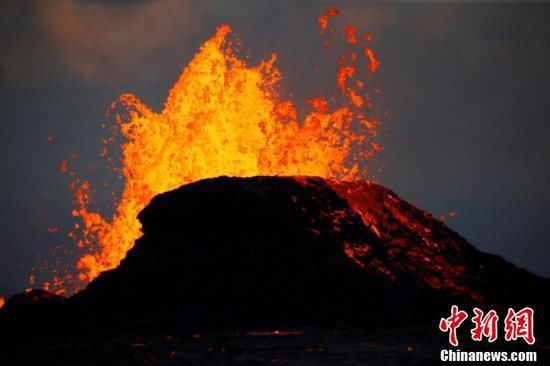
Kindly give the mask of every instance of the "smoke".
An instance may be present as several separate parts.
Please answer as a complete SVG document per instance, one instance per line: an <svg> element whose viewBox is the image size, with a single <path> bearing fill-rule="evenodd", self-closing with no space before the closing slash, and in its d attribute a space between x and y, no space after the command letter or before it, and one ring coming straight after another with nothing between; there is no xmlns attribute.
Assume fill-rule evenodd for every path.
<svg viewBox="0 0 550 366"><path fill-rule="evenodd" d="M16 84L30 86L49 81L55 81L56 75L68 70L76 77L86 82L118 82L130 80L143 81L155 75L144 75L143 70L154 70L164 66L156 64L159 55L176 45L182 50L186 48L187 41L204 27L202 8L199 4L175 0L108 2L84 2L72 0L42 1L18 2L2 5L2 32L5 36L0 46L0 68L3 77Z"/></svg>

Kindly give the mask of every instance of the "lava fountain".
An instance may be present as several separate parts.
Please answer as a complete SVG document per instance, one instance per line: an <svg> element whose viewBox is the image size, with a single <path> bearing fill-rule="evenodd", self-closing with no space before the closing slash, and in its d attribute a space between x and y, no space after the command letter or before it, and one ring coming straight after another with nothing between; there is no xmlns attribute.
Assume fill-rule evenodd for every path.
<svg viewBox="0 0 550 366"><path fill-rule="evenodd" d="M343 40L346 50L339 60L334 93L329 98L317 96L305 101L306 113L300 117L294 101L281 98L278 86L282 74L276 66L276 53L253 67L239 56L238 45L230 36L231 28L227 25L220 26L214 36L203 44L170 91L163 110L156 113L132 94L125 94L112 104L109 114L113 120L110 138L104 140L103 156L109 158L116 149L120 150L120 161L111 160L125 182L122 193L115 201L116 210L112 217L106 217L93 207L93 184L80 178L68 166L68 161L63 161L62 170L71 175L74 198L72 215L82 220L69 235L75 240L79 253L75 271L57 276L43 286L58 293L71 293L81 288L103 271L116 267L140 235L140 225L136 217L155 195L201 179L220 176L291 175L305 175L341 179L366 178L368 161L382 149L375 140L381 124L376 103L380 91L373 75L379 65L370 46L372 38L369 34L358 36L354 27L347 26L341 32L331 27L328 21L340 13L332 8L318 19L321 36ZM328 40L323 44L331 51Z"/></svg>

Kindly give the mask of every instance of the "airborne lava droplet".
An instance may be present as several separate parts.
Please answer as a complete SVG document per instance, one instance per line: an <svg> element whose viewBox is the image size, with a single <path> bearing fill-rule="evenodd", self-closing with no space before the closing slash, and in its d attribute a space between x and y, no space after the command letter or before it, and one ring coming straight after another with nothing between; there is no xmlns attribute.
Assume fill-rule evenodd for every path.
<svg viewBox="0 0 550 366"><path fill-rule="evenodd" d="M378 69L379 65L379 63L375 57L374 53L371 48L366 48L364 51L365 55L369 58L370 62L370 70L374 72Z"/></svg>
<svg viewBox="0 0 550 366"><path fill-rule="evenodd" d="M330 8L332 9L327 9L325 13L319 17L318 18L317 20L320 27L320 34L324 34L328 26L328 23L329 17L335 16L341 13L338 9Z"/></svg>
<svg viewBox="0 0 550 366"><path fill-rule="evenodd" d="M68 172L68 166L67 168L68 162L68 160L66 159L62 161L60 167L61 172L64 173Z"/></svg>

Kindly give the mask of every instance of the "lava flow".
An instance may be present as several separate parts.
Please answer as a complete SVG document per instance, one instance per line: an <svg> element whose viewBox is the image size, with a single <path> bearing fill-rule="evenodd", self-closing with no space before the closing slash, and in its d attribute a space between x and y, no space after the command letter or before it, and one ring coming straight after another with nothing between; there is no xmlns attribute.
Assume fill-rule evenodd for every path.
<svg viewBox="0 0 550 366"><path fill-rule="evenodd" d="M381 124L376 102L380 91L372 75L379 65L369 44L373 38L368 34L358 37L354 28L347 26L342 32L330 27L329 20L340 13L332 8L318 19L321 35L344 40L346 50L340 58L334 94L327 98L316 96L306 101L307 112L301 117L293 101L282 98L278 89L281 73L275 65L276 54L254 66L238 56L237 43L230 36L231 28L226 25L220 26L214 36L203 44L170 91L163 110L157 113L153 111L132 94L123 94L112 106L110 113L114 120L111 137L104 140L103 156L112 157L113 151L121 150L120 167L116 168L125 180L123 191L115 203L116 209L113 217L107 217L94 207L92 183L80 178L70 169L70 161L63 162L62 170L71 175L75 206L72 215L82 220L69 235L77 242L79 256L74 277L69 273L57 276L45 286L58 293L71 293L81 288L103 271L116 267L140 235L140 225L136 217L155 195L201 179L220 176L291 175L305 175L339 179L366 178L367 170L365 162L382 149L375 139ZM328 41L323 44L330 50Z"/></svg>

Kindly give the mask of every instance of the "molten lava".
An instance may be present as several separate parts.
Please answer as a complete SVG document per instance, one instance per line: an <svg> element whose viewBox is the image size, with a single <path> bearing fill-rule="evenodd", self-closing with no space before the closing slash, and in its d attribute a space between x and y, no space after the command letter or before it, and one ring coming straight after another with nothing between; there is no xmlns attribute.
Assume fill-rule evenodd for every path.
<svg viewBox="0 0 550 366"><path fill-rule="evenodd" d="M327 22L339 12L331 9L319 19L320 32L326 36L330 33L347 41L347 52L340 58L336 92L329 98L317 96L306 101L309 109L304 116L299 116L294 101L282 99L277 88L282 75L275 65L276 54L254 67L238 56L235 44L229 37L230 26L221 25L214 36L204 44L185 69L169 93L164 109L157 114L132 94L123 94L110 110L115 122L112 128L112 137L104 140L105 146L100 155L109 157L113 150L121 150L121 168L117 169L126 181L122 193L116 201L116 209L113 217L107 217L94 208L92 183L78 178L69 167L70 161L64 160L60 168L74 179L71 188L75 195L73 215L83 220L70 234L81 253L77 265L78 276L55 277L48 285L56 292L73 292L95 278L101 272L116 267L140 235L140 225L136 217L155 195L201 179L220 176L303 175L339 179L365 178L367 170L365 162L382 149L375 139L381 123L371 95L367 91L367 87L379 93L371 74L379 67L373 52L367 45L372 36L356 37L356 30L348 25L342 33L335 33Z"/></svg>

